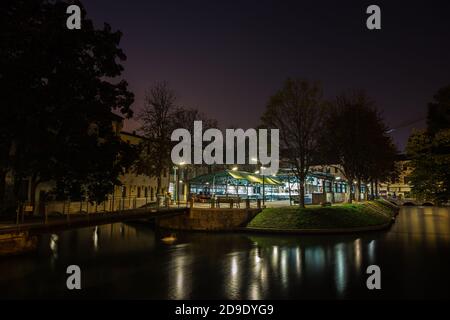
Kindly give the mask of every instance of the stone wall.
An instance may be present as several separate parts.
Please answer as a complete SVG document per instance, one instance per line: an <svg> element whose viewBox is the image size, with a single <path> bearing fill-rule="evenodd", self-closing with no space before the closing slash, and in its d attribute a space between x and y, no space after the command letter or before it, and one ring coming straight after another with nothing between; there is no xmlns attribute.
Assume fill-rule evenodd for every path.
<svg viewBox="0 0 450 320"><path fill-rule="evenodd" d="M218 208L191 208L188 215L183 215L170 217L158 218L156 223L159 227L178 230L214 230L219 231L232 230L236 228L245 226L256 214L260 212L260 209Z"/></svg>

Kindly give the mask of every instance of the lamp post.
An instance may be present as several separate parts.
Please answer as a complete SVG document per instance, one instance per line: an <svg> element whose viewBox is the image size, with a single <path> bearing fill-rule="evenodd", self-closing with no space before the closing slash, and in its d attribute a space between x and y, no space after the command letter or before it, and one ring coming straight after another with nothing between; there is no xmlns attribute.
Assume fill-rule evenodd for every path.
<svg viewBox="0 0 450 320"><path fill-rule="evenodd" d="M186 162L181 162L177 165L181 166L178 168L178 166L174 166L174 171L175 179L174 188L176 188L176 197L174 194L174 201L176 200L179 208L180 202L180 186L183 181L179 178L181 178L181 171L182 167L185 163ZM178 169L178 176L176 176L176 170Z"/></svg>
<svg viewBox="0 0 450 320"><path fill-rule="evenodd" d="M178 201L178 208L180 205L180 192L178 191L178 198L177 203ZM181 180L179 180L179 185L181 185L183 181ZM178 188L179 191L180 188Z"/></svg>
<svg viewBox="0 0 450 320"><path fill-rule="evenodd" d="M172 196L174 203L177 199L178 185L177 181L178 181L177 175L177 171L178 167L177 166L173 166L174 174L174 178L173 189L174 187L173 194L173 198Z"/></svg>

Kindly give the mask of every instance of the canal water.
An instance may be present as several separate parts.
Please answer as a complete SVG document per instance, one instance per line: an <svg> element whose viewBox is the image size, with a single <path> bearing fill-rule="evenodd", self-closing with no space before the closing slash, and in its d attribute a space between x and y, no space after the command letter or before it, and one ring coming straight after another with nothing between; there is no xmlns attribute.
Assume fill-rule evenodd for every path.
<svg viewBox="0 0 450 320"><path fill-rule="evenodd" d="M311 236L242 234L176 233L177 240L173 243L166 243L160 240L168 234L157 232L150 226L143 224L127 224L121 223L36 235L36 248L28 253L11 257L0 257L0 298L137 298L160 299L268 299L423 298L450 298L450 214L448 208L425 207L406 207L402 208L394 226L388 231L354 235ZM70 265L79 265L82 275L82 290L69 291L66 287L66 268ZM366 286L366 268L374 263L381 268L381 290L368 290Z"/></svg>

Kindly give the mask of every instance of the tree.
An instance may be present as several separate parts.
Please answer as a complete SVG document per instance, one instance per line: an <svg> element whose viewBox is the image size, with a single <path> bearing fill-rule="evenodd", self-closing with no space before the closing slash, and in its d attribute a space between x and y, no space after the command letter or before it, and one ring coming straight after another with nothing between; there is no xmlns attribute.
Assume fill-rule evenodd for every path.
<svg viewBox="0 0 450 320"><path fill-rule="evenodd" d="M293 169L294 173L300 184L299 201L300 207L304 207L305 181L311 165L316 164L319 154L319 134L322 130L325 104L322 98L322 90L319 84L299 79L289 79L285 81L284 85L276 94L272 96L261 119L263 126L270 128L278 128L280 133L280 153L282 157L286 159Z"/></svg>
<svg viewBox="0 0 450 320"><path fill-rule="evenodd" d="M449 169L450 165L450 85L439 90L434 97L434 101L428 104L427 129L422 131L414 131L409 138L407 145L406 150L411 162L413 169L409 177L412 188L412 193L418 198L431 200L438 204L446 202L450 200L450 173Z"/></svg>
<svg viewBox="0 0 450 320"><path fill-rule="evenodd" d="M124 70L120 62L127 58L119 47L121 32L113 32L107 23L102 29L95 29L91 20L85 18L86 13L80 1L74 1L82 10L82 30L67 30L66 25L68 1L33 0L29 1L3 1L0 6L0 29L2 41L0 48L0 86L4 92L0 114L0 137L6 137L0 148L0 172L11 171L16 182L16 197L19 183L24 179L31 180L31 201L35 200L34 193L40 182L52 180L56 183L56 193L69 195L78 189L78 194L88 194L92 200L101 201L118 183L117 176L124 171L129 164L129 148L112 129L112 111L131 117L132 113L130 107L134 98L125 80L116 80Z"/></svg>
<svg viewBox="0 0 450 320"><path fill-rule="evenodd" d="M433 96L434 100L428 104L427 121L427 130L428 134L433 135L441 130L450 128L450 86L446 86L438 90L438 92Z"/></svg>
<svg viewBox="0 0 450 320"><path fill-rule="evenodd" d="M333 101L326 118L326 124L321 139L321 145L325 161L330 164L338 164L349 185L347 189L348 200L351 204L354 197L352 191L354 187L358 201L362 183L381 180L390 175L394 167L394 161L397 151L391 139L387 134L387 128L384 123L372 100L363 91L354 91L341 94Z"/></svg>
<svg viewBox="0 0 450 320"><path fill-rule="evenodd" d="M164 172L170 170L172 161L170 156L171 146L171 134L175 127L175 122L174 113L177 109L175 92L171 90L166 82L159 82L146 93L144 107L139 117L143 124L141 130L143 132L145 139L141 146L142 150L140 160L138 160L137 169L138 173L144 173L157 179L157 194L161 194L162 190L162 177Z"/></svg>
<svg viewBox="0 0 450 320"><path fill-rule="evenodd" d="M178 128L182 128L193 131L194 120L202 120L204 130L217 127L217 121L212 119L207 118L205 114L194 108L181 107L177 105L175 92L170 89L167 82L159 82L146 93L143 111L138 115L143 124L141 130L145 138L140 147L141 154L136 166L137 172L146 174L157 179L157 193L161 194L162 180L163 174L171 169L173 164L171 158L171 150L175 143L171 141L171 135L173 131ZM195 167L186 165L185 169L191 169Z"/></svg>
<svg viewBox="0 0 450 320"><path fill-rule="evenodd" d="M177 107L174 111L173 116L174 128L181 128L189 130L192 134L194 131L194 121L202 121L202 133L207 130L210 129L218 128L218 124L217 120L208 118L208 116L202 112L195 108L183 107ZM193 176L197 176L198 170L206 166L210 172L214 165L198 164L187 164L182 168L188 173L193 171ZM194 159L194 139L191 139L191 159Z"/></svg>

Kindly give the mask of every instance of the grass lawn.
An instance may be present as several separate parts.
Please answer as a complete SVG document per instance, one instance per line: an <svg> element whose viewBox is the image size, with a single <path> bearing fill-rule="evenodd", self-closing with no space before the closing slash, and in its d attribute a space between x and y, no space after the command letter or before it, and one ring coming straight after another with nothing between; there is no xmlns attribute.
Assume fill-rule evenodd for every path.
<svg viewBox="0 0 450 320"><path fill-rule="evenodd" d="M266 208L253 219L247 227L260 228L291 229L321 229L344 228L350 228L370 226L384 224L389 222L395 213L396 207L385 201L377 200L360 203L348 204L336 204L330 207L312 206L308 206L304 209L301 209L297 206L291 206L276 208Z"/></svg>

